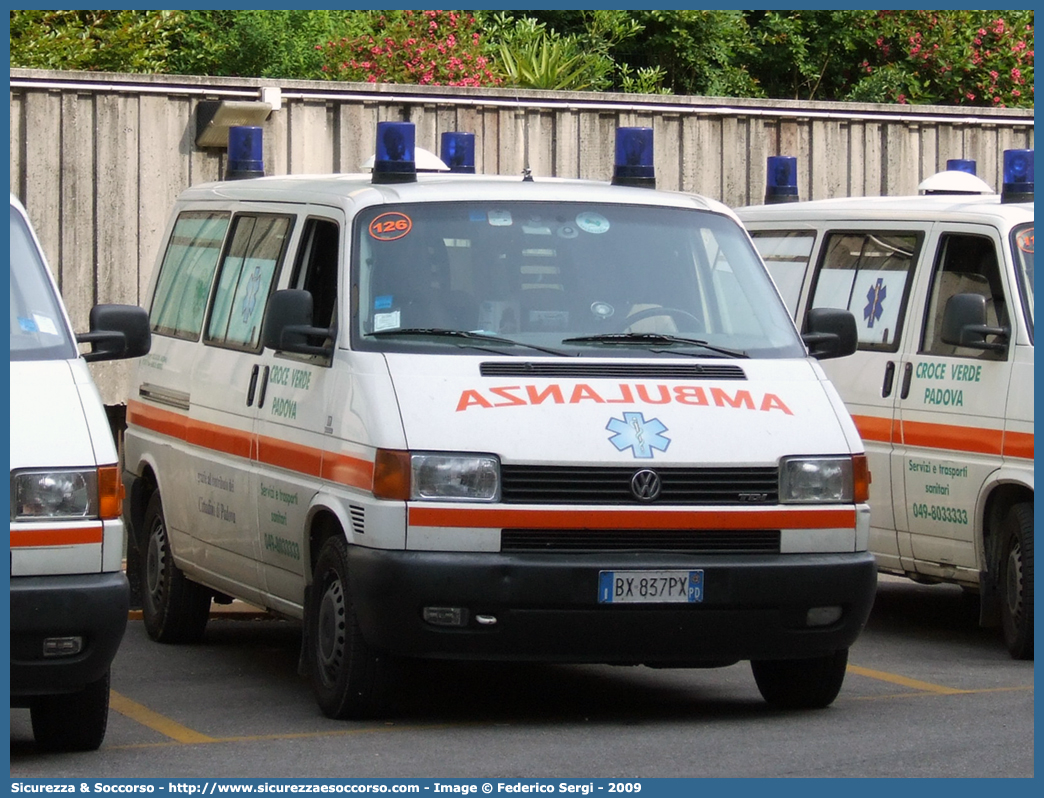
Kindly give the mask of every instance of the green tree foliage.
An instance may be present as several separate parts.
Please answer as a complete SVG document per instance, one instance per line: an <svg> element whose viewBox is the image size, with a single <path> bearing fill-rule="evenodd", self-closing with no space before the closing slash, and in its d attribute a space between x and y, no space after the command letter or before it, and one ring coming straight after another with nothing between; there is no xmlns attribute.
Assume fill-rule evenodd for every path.
<svg viewBox="0 0 1044 798"><path fill-rule="evenodd" d="M502 80L494 73L491 59L485 54L478 20L468 12L433 10L417 11L357 11L354 34L313 46L320 60L320 76L330 79L350 81L460 86L486 86L499 84Z"/></svg>
<svg viewBox="0 0 1044 798"><path fill-rule="evenodd" d="M28 10L10 12L10 66L47 69L128 72L135 73L166 72L172 49L172 43L183 20L183 12L169 11Z"/></svg>
<svg viewBox="0 0 1044 798"><path fill-rule="evenodd" d="M846 94L844 99L923 104L927 103L999 107L1033 107L1033 11L954 11L944 12L917 10L875 12L873 49L859 65L863 73Z"/></svg>
<svg viewBox="0 0 1044 798"><path fill-rule="evenodd" d="M713 10L540 10L495 12L283 10L113 11L11 11L10 61L12 67L365 81L514 86L532 88L900 103L1033 107L1033 11ZM430 28L421 32L407 24L424 16Z"/></svg>

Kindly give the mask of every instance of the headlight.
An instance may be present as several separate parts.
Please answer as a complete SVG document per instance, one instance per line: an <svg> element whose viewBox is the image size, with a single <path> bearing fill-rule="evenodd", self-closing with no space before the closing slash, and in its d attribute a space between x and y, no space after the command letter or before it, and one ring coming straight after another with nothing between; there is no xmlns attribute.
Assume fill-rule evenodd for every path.
<svg viewBox="0 0 1044 798"><path fill-rule="evenodd" d="M95 469L86 470L38 471L16 473L12 477L12 499L11 504L12 520L80 519L97 517L97 498L98 494L97 473Z"/></svg>
<svg viewBox="0 0 1044 798"><path fill-rule="evenodd" d="M500 488L499 462L496 457L488 455L448 454L430 454L414 453L411 457L411 481L410 498L417 500L483 501L492 502L499 500Z"/></svg>
<svg viewBox="0 0 1044 798"><path fill-rule="evenodd" d="M854 503L855 497L853 471L853 457L806 458L798 457L785 459L781 462L779 495L781 503Z"/></svg>

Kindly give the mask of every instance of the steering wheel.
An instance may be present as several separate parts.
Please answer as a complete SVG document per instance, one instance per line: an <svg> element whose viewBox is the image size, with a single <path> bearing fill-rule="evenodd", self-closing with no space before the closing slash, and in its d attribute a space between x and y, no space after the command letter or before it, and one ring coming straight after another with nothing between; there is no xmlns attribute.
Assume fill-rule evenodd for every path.
<svg viewBox="0 0 1044 798"><path fill-rule="evenodd" d="M680 320L685 319L695 323L695 330L703 330L703 325L702 320L690 312L682 309L665 306L660 306L656 307L649 307L636 311L624 318L621 330L626 330L635 323L644 319L659 316L666 316Z"/></svg>

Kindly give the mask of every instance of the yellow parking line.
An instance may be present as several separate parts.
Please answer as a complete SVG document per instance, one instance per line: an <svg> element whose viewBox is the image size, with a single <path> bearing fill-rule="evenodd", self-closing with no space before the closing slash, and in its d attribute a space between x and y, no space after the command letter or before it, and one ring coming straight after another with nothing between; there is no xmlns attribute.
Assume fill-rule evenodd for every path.
<svg viewBox="0 0 1044 798"><path fill-rule="evenodd" d="M216 740L186 727L127 698L114 691L110 691L110 708L131 719L180 743L210 743Z"/></svg>
<svg viewBox="0 0 1044 798"><path fill-rule="evenodd" d="M945 695L973 693L979 691L953 688L913 679L896 674L864 668L850 664L846 667L848 672L874 679L922 691Z"/></svg>

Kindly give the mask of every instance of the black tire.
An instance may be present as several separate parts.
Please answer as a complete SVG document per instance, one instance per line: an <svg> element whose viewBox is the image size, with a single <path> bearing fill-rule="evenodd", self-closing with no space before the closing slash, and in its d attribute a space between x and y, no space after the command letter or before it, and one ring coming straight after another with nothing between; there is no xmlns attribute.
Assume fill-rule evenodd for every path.
<svg viewBox="0 0 1044 798"><path fill-rule="evenodd" d="M365 719L379 714L384 708L389 663L387 655L372 649L363 638L357 619L349 579L346 542L342 536L334 535L322 546L314 571L313 583L309 592L305 616L305 638L307 671L318 705L327 717L338 719Z"/></svg>
<svg viewBox="0 0 1044 798"><path fill-rule="evenodd" d="M75 693L35 697L29 706L34 737L38 747L46 751L91 751L99 748L106 734L109 704L110 675L107 670L104 676Z"/></svg>
<svg viewBox="0 0 1044 798"><path fill-rule="evenodd" d="M1001 624L1004 641L1013 659L1033 660L1033 503L1020 503L1012 507L1005 516L1000 528L1001 557L1000 561L999 580L1001 596Z"/></svg>
<svg viewBox="0 0 1044 798"><path fill-rule="evenodd" d="M834 701L841 689L847 668L848 649L843 649L826 656L804 659L752 661L751 666L756 683L763 697L771 706L787 709L816 709L826 707Z"/></svg>
<svg viewBox="0 0 1044 798"><path fill-rule="evenodd" d="M151 497L144 516L144 563L140 570L143 618L146 631L153 640L164 643L195 643L201 640L209 617L211 593L208 589L186 578L184 573L174 564L159 492L155 492Z"/></svg>

